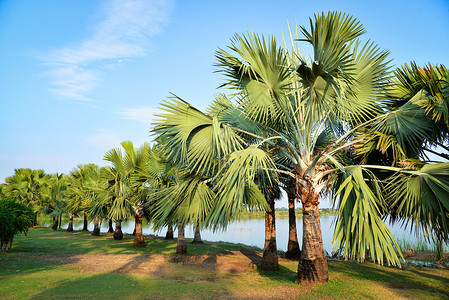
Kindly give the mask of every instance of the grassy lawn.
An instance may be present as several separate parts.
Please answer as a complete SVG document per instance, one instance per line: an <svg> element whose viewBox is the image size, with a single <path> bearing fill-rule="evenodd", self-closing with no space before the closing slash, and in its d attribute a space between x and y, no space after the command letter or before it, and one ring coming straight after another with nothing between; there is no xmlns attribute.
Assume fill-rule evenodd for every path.
<svg viewBox="0 0 449 300"><path fill-rule="evenodd" d="M122 241L113 241L111 234L102 233L101 237L93 237L87 232L68 233L62 230L55 231L45 228L37 228L29 231L27 236L16 236L12 253L0 253L0 299L17 299L114 298L133 299L137 298L166 299L180 298L189 299L219 298L220 299L247 298L261 299L265 298L310 299L358 299L365 298L382 299L415 298L436 299L449 298L449 269L417 268L401 269L382 267L369 263L360 264L355 262L329 261L330 280L327 285L316 287L305 287L295 284L297 262L280 259L280 270L275 272L262 272L256 267L260 262L261 250L242 245L223 243L188 244L189 255L175 255L175 241L169 241L156 237L146 237L147 248L133 248L132 243L133 236L126 235Z"/></svg>

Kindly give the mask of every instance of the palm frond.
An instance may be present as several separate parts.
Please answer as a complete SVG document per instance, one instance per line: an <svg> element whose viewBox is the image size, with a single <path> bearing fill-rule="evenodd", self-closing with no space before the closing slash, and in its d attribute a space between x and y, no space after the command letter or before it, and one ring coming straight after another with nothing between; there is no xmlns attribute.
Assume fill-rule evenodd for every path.
<svg viewBox="0 0 449 300"><path fill-rule="evenodd" d="M333 248L343 253L346 258L364 261L367 257L367 253L375 261L382 265L385 259L389 265L396 265L400 266L400 262L399 258L402 258L402 252L398 256L399 247L394 237L382 220L381 217L386 208L383 205L381 187L373 174L359 166L351 166L345 168L345 172L340 173L340 176L334 185L339 187L334 196L339 196L338 208L338 212L333 240Z"/></svg>
<svg viewBox="0 0 449 300"><path fill-rule="evenodd" d="M222 123L215 117L206 115L179 98L175 97L163 103L162 110L166 113L158 115L159 119L156 122L153 131L157 136L157 140L161 142L167 150L167 157L175 164L181 164L186 165L194 172L209 172L217 167L217 162L222 158L232 152L242 148L243 141L229 126Z"/></svg>
<svg viewBox="0 0 449 300"><path fill-rule="evenodd" d="M391 177L387 188L390 195L389 200L394 211L394 219L405 220L405 226L410 225L410 227L420 229L430 239L433 232L440 236L445 240L449 240L449 163L438 163L436 164L424 164L415 170L404 170L400 171Z"/></svg>

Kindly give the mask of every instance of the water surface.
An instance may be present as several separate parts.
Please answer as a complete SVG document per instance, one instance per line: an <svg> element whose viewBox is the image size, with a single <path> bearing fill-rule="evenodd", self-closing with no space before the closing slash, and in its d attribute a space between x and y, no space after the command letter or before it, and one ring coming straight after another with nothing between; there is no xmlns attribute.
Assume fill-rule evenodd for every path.
<svg viewBox="0 0 449 300"><path fill-rule="evenodd" d="M243 244L263 248L265 239L264 235L265 233L264 218L251 218L247 219L237 220L229 224L226 230L213 232L212 230L205 229L201 231L202 239L208 241L220 241ZM332 248L332 241L336 216L320 216L324 249L331 254ZM288 243L288 218L276 218L276 230L277 246L279 250L286 251ZM415 234L403 229L399 224L387 224L387 225L397 240L414 241L419 238ZM148 223L144 222L143 227L143 233L161 236L165 236L166 229L159 231L154 231ZM131 234L134 229L134 221L123 221L121 230L125 233ZM299 243L302 244L302 218L297 218L296 221ZM193 238L193 227L187 226L185 232L186 238ZM74 230L81 230L83 223L80 221L74 221ZM101 226L101 232L107 232L108 226L107 222L103 222ZM89 231L93 231L93 224L89 223L88 227ZM64 220L62 228L66 229L68 223ZM45 224L47 227L51 224Z"/></svg>

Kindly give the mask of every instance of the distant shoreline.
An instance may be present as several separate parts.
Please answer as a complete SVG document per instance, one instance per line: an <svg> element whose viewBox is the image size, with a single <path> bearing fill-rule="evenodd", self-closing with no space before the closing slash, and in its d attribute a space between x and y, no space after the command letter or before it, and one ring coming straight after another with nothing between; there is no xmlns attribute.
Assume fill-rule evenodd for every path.
<svg viewBox="0 0 449 300"><path fill-rule="evenodd" d="M263 218L266 212L262 211L243 211L240 215L240 217L245 218ZM288 209L284 208L278 208L280 209L275 209L275 216L278 218L287 218L289 217L289 213ZM322 208L324 209L320 209L320 216L330 216L337 215L337 211L336 209L328 208ZM295 216L297 217L301 217L302 215L302 209L299 208L295 210Z"/></svg>

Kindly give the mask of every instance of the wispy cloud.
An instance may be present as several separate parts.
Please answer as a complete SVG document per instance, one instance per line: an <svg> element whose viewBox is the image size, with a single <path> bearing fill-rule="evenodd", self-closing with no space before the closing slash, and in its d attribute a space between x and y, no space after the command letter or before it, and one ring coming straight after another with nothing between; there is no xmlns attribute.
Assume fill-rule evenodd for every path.
<svg viewBox="0 0 449 300"><path fill-rule="evenodd" d="M58 97L86 101L92 100L88 97L89 92L101 82L102 74L107 70L108 66L120 63L124 59L140 57L144 56L148 50L151 38L162 31L163 25L167 23L171 7L171 0L107 0L104 5L101 13L103 17L91 38L82 41L73 47L65 47L54 49L47 55L41 58L48 69L44 74L50 78L53 88L49 90Z"/></svg>
<svg viewBox="0 0 449 300"><path fill-rule="evenodd" d="M159 110L153 107L135 107L133 108L122 108L118 113L125 119L134 120L143 123L147 125L150 125L153 119L154 114L158 112Z"/></svg>

